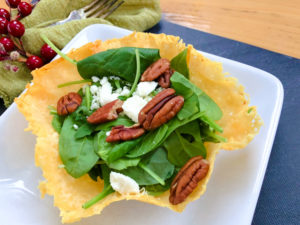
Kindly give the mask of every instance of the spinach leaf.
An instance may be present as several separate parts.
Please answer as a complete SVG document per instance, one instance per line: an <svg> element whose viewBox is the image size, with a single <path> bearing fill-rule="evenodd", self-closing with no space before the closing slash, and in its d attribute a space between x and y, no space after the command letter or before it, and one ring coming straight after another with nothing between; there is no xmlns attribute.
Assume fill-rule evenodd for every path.
<svg viewBox="0 0 300 225"><path fill-rule="evenodd" d="M124 101L130 97L131 97L135 90L136 90L138 82L140 79L141 74L140 61L139 50L137 49L135 49L136 57L136 75L130 91L128 95L124 96L119 96L119 99L123 101Z"/></svg>
<svg viewBox="0 0 300 225"><path fill-rule="evenodd" d="M173 180L178 172L178 170L177 172L175 168L175 171L173 175L165 181L165 185L157 184L144 186L148 194L152 195L153 196L158 196L162 194L166 191L170 189L170 186Z"/></svg>
<svg viewBox="0 0 300 225"><path fill-rule="evenodd" d="M131 126L135 123L133 121L126 116L119 116L116 120L107 122L105 123L99 124L95 129L95 131L105 130L109 130L111 128L115 126L121 125L125 125L123 126L127 127Z"/></svg>
<svg viewBox="0 0 300 225"><path fill-rule="evenodd" d="M114 161L123 157L128 152L140 143L141 139L142 138L139 138L132 140L127 141L118 143L112 143L106 142L106 131L101 131L95 136L94 141L95 151L102 159L108 163L110 163Z"/></svg>
<svg viewBox="0 0 300 225"><path fill-rule="evenodd" d="M100 193L96 196L87 202L82 205L83 208L86 209L90 207L106 197L107 196L112 193L115 192L112 188L110 184L110 178L109 180L110 172L111 172L109 168L105 165L101 165L101 170L104 182L104 187L101 193Z"/></svg>
<svg viewBox="0 0 300 225"><path fill-rule="evenodd" d="M212 120L206 116L204 115L203 114L200 118L202 122L207 123L205 124L209 125L210 128L214 130L222 133L223 132L223 128L221 127Z"/></svg>
<svg viewBox="0 0 300 225"><path fill-rule="evenodd" d="M110 163L108 163L109 168L117 170L123 170L129 167L137 166L141 159L142 158L135 158L131 159L127 158L121 158L119 159L114 161Z"/></svg>
<svg viewBox="0 0 300 225"><path fill-rule="evenodd" d="M103 179L101 169L101 165L97 164L88 172L88 174L90 177L92 179L97 182L98 181L97 179L99 176L102 180Z"/></svg>
<svg viewBox="0 0 300 225"><path fill-rule="evenodd" d="M197 113L192 116L186 119L182 120L180 120L176 117L171 120L167 123L153 131L152 131L141 137L140 136L142 145L137 145L132 148L126 156L129 158L135 158L146 154L154 150L161 145L172 132L179 127L194 120L199 118L204 113Z"/></svg>
<svg viewBox="0 0 300 225"><path fill-rule="evenodd" d="M177 71L183 75L188 79L189 79L189 71L187 63L187 54L188 50L187 48L184 50L176 56L171 60L171 68L172 68L176 71Z"/></svg>
<svg viewBox="0 0 300 225"><path fill-rule="evenodd" d="M181 167L190 159L189 155L183 150L181 143L176 133L174 131L166 140L163 144L168 153L168 159L172 164L176 166Z"/></svg>
<svg viewBox="0 0 300 225"><path fill-rule="evenodd" d="M221 136L217 135L211 127L205 124L201 121L200 125L200 129L202 138L202 142L211 142L215 143L226 142L227 140L227 139Z"/></svg>
<svg viewBox="0 0 300 225"><path fill-rule="evenodd" d="M95 151L94 152L93 138L89 136L90 137L85 137L81 139L76 139L75 134L76 132L73 127L74 121L70 115L65 120L63 125L61 131L59 139L59 151L60 157L64 165L66 170L69 174L75 178L79 178L90 170L95 165L99 158Z"/></svg>
<svg viewBox="0 0 300 225"><path fill-rule="evenodd" d="M185 99L184 105L180 111L178 112L177 116L179 120L182 120L188 118L196 113L200 111L198 105L196 104L194 104L198 102L198 99L196 95L193 95Z"/></svg>
<svg viewBox="0 0 300 225"><path fill-rule="evenodd" d="M198 102L196 102L200 110L200 112L204 112L206 116L212 120L217 120L221 119L222 115L222 111L221 110L215 102L199 88L188 80L184 76L177 72L173 72L175 73L171 76L171 80L172 86L176 91L177 94L181 95L186 99L190 98L192 95L196 95L198 99Z"/></svg>
<svg viewBox="0 0 300 225"><path fill-rule="evenodd" d="M61 129L63 125L63 123L65 119L65 117L61 116L60 116L57 114L56 113L53 117L52 122L52 126L57 133L60 133L61 131Z"/></svg>
<svg viewBox="0 0 300 225"><path fill-rule="evenodd" d="M133 147L129 153L127 155L128 158L135 158L144 155L160 146L160 145L166 134L168 130L168 126L169 125L165 124L160 127L154 130L149 132L141 137L142 141L141 140L141 145L137 145Z"/></svg>
<svg viewBox="0 0 300 225"><path fill-rule="evenodd" d="M90 107L92 99L89 89L85 92L83 98L82 96L82 101L80 106L71 114L72 118L76 121L77 124L82 124L86 123L86 117L91 115L92 114L92 110L91 112ZM82 90L81 88L80 90Z"/></svg>
<svg viewBox="0 0 300 225"><path fill-rule="evenodd" d="M200 128L197 119L191 122L180 127L173 132L163 144L166 149L168 153L168 158L171 163L179 167L181 167L192 157L200 155L206 158L206 150L203 144L200 132Z"/></svg>
<svg viewBox="0 0 300 225"><path fill-rule="evenodd" d="M139 185L149 185L161 183L164 184L164 181L171 177L173 175L175 167L168 160L166 151L162 148L158 148L157 150L152 153L148 155L139 163L138 167L130 167L124 170L122 170L119 172L130 177L136 181Z"/></svg>
<svg viewBox="0 0 300 225"><path fill-rule="evenodd" d="M160 58L159 49L142 48L126 47L121 47L123 48L112 49L95 54L77 62L77 68L80 75L85 79L89 79L93 76L103 77L104 76L115 75L128 81L132 83L134 82L136 69L136 56L135 49L139 49L140 60L141 72L145 71L147 67Z"/></svg>
<svg viewBox="0 0 300 225"><path fill-rule="evenodd" d="M83 125L79 127L75 134L75 138L77 139L82 138L89 135L94 131L95 127L94 125L88 123L84 123Z"/></svg>

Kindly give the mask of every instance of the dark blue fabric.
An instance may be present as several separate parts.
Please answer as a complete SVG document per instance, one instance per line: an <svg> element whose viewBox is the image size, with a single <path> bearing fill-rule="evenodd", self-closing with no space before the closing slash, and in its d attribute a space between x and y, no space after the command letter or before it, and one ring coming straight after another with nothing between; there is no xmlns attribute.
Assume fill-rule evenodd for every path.
<svg viewBox="0 0 300 225"><path fill-rule="evenodd" d="M284 91L285 97L280 121L267 170L258 202L252 224L255 225L292 225L300 224L300 117L300 60L246 44L218 36L195 30L173 24L163 20L157 25L148 31L155 33L165 33L179 36L183 39L185 43L193 44L195 48L207 52L244 63L261 69L271 73L281 80L284 87Z"/></svg>
<svg viewBox="0 0 300 225"><path fill-rule="evenodd" d="M157 25L148 31L155 33L165 33L179 36L187 43L193 44L195 48L207 52L244 63L261 69L271 73L279 78L283 84L284 88L285 96L282 113L266 174L261 192L253 220L253 225L291 225L300 224L300 128L300 60L263 49L239 42L203 32L176 25L163 20ZM0 100L0 115L5 109L3 104Z"/></svg>

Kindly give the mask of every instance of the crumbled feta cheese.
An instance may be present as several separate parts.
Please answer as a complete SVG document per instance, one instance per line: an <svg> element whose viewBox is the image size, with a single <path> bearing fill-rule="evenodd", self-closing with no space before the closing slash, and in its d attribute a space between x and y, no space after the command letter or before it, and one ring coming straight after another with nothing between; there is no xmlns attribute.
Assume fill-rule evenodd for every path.
<svg viewBox="0 0 300 225"><path fill-rule="evenodd" d="M112 172L110 174L110 183L113 189L121 194L125 194L123 195L130 194L138 194L139 192L139 186L136 181L131 178L120 173Z"/></svg>
<svg viewBox="0 0 300 225"><path fill-rule="evenodd" d="M89 109L94 110L100 108L99 100L98 102L97 99L93 99L91 104L91 108Z"/></svg>
<svg viewBox="0 0 300 225"><path fill-rule="evenodd" d="M111 132L112 131L108 131L107 133L106 131L106 136L109 136Z"/></svg>
<svg viewBox="0 0 300 225"><path fill-rule="evenodd" d="M92 81L95 83L99 81L101 80L97 77L96 76L92 76Z"/></svg>
<svg viewBox="0 0 300 225"><path fill-rule="evenodd" d="M120 77L116 76L110 76L110 79L115 80L120 80Z"/></svg>
<svg viewBox="0 0 300 225"><path fill-rule="evenodd" d="M78 129L78 125L77 124L73 124L73 127L76 131Z"/></svg>
<svg viewBox="0 0 300 225"><path fill-rule="evenodd" d="M115 92L115 93L120 94L121 94L122 90L122 88L118 88Z"/></svg>
<svg viewBox="0 0 300 225"><path fill-rule="evenodd" d="M108 80L108 78L107 77L103 77L100 82L101 85L103 85L107 83L109 83Z"/></svg>
<svg viewBox="0 0 300 225"><path fill-rule="evenodd" d="M92 85L90 88L90 90L92 94L92 95L96 95L98 91L98 87L96 85Z"/></svg>
<svg viewBox="0 0 300 225"><path fill-rule="evenodd" d="M102 86L100 90L98 92L99 99L100 103L102 106L117 99L119 95L116 93L112 93L112 87L110 83L108 82L106 82L102 84L103 79L106 78L107 81L107 79L105 76L101 81Z"/></svg>
<svg viewBox="0 0 300 225"><path fill-rule="evenodd" d="M129 88L126 86L124 86L122 91L121 91L120 95L125 96L129 94L130 92Z"/></svg>
<svg viewBox="0 0 300 225"><path fill-rule="evenodd" d="M141 110L147 103L148 102L141 97L136 95L129 98L124 102L122 107L125 114L131 119L135 122L138 123L138 115Z"/></svg>
<svg viewBox="0 0 300 225"><path fill-rule="evenodd" d="M138 85L136 90L138 95L142 97L148 96L150 93L154 91L158 84L157 82L153 81L149 82L140 82Z"/></svg>

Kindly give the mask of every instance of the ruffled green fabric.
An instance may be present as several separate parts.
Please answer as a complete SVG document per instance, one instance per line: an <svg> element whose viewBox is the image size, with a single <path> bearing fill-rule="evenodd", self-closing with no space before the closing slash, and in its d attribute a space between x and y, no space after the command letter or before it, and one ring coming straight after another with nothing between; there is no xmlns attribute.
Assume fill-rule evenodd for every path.
<svg viewBox="0 0 300 225"><path fill-rule="evenodd" d="M46 34L48 38L60 48L62 48L81 30L87 26L93 24L110 24L132 30L141 31L147 30L159 22L161 15L159 3L159 0L125 0L125 3L106 19L90 18L82 20L71 21L62 25L52 26L46 26L48 25L66 18L71 11L82 8L94 0L44 0L39 2L33 10L32 14L22 20L22 23L26 26L26 31L22 39L22 41L27 52L36 55L40 55L40 48L44 43L40 37L41 32L42 33ZM19 70L18 72L11 72L4 69L4 63L3 60L0 64L0 96L4 101L6 106L10 105L15 97L19 95L24 90L25 86L32 78L29 71L24 63L17 63Z"/></svg>

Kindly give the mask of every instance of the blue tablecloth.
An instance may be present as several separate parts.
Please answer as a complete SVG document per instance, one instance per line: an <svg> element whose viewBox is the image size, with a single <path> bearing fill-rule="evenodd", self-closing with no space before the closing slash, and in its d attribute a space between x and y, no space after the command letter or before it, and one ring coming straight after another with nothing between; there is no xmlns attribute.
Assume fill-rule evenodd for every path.
<svg viewBox="0 0 300 225"><path fill-rule="evenodd" d="M284 87L285 97L281 117L266 174L252 224L255 225L292 225L300 224L300 117L300 60L263 49L239 42L203 32L176 25L162 20L159 24L148 31L155 33L165 33L180 36L187 43L193 44L195 48L207 52L244 63L264 70L278 77L281 81ZM0 99L0 115L5 109L2 101Z"/></svg>

